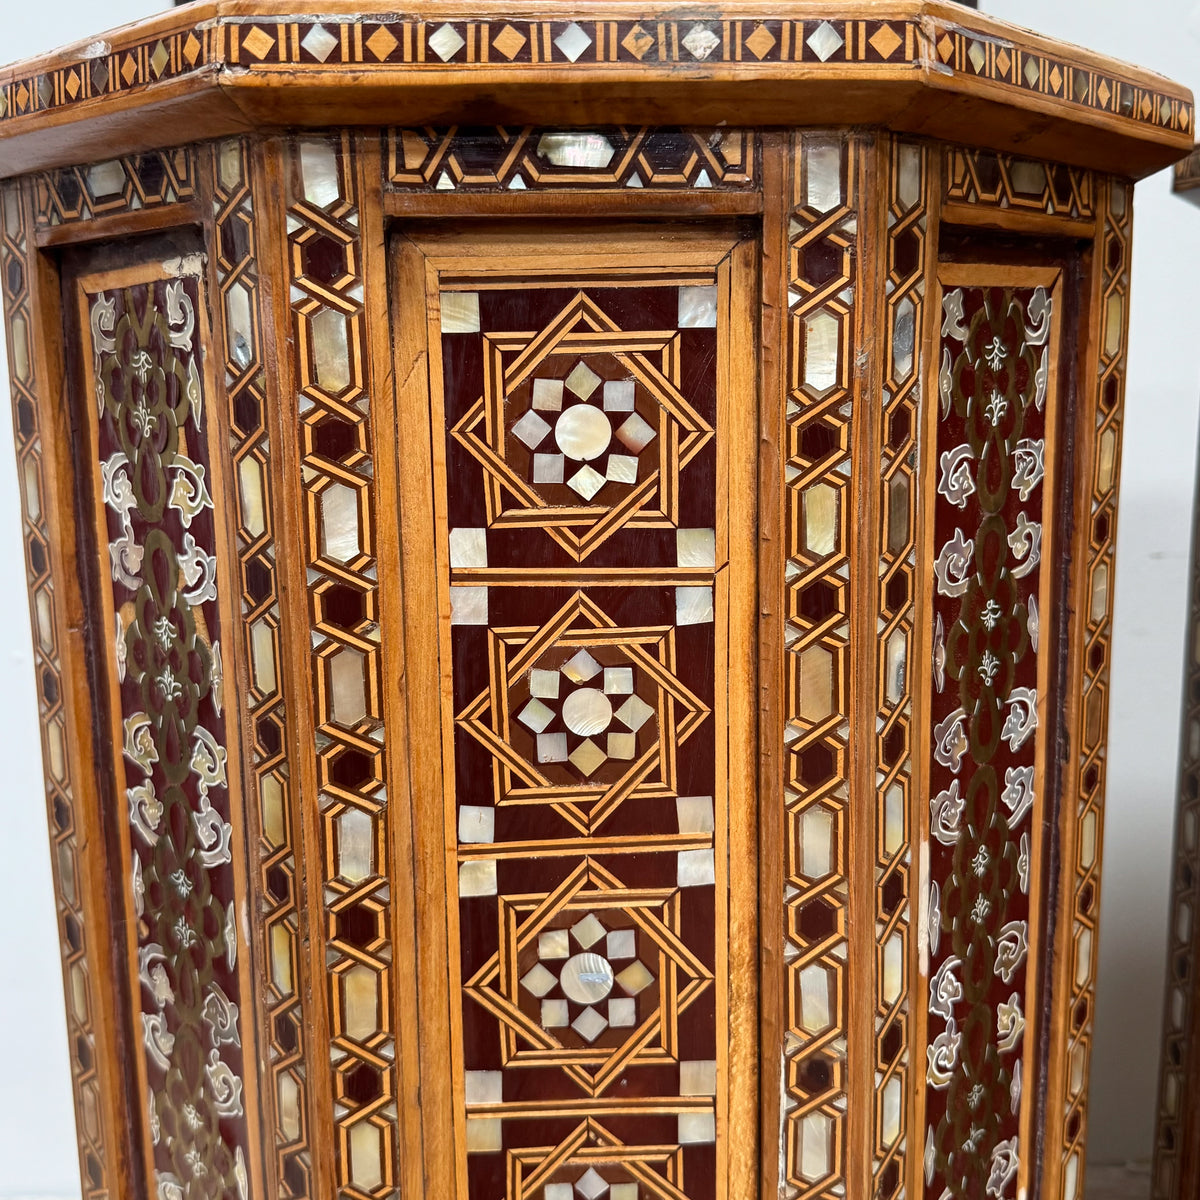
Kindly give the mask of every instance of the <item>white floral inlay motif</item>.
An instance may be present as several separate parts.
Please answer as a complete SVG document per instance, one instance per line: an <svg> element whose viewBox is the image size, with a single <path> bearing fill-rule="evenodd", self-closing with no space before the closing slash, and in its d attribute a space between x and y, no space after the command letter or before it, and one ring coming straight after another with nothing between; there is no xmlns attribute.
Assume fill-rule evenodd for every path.
<svg viewBox="0 0 1200 1200"><path fill-rule="evenodd" d="M963 595L967 591L970 581L970 565L975 547L974 540L965 538L962 529L957 529L952 537L942 548L936 560L934 569L937 582L937 591L946 596L955 597Z"/></svg>
<svg viewBox="0 0 1200 1200"><path fill-rule="evenodd" d="M997 1007L997 1028L998 1046L1001 1052L1008 1052L1015 1048L1020 1039L1025 1026L1025 1021L1021 1008L1019 993L1013 992L1007 1002L1000 1003Z"/></svg>
<svg viewBox="0 0 1200 1200"><path fill-rule="evenodd" d="M945 452L940 455L940 476L937 490L953 505L961 509L966 509L969 498L976 490L975 483L971 473L971 466L974 456L970 446L965 443Z"/></svg>
<svg viewBox="0 0 1200 1200"><path fill-rule="evenodd" d="M965 806L965 800L960 794L960 782L955 778L949 788L940 792L931 799L931 835L944 846L952 846L956 844L961 830L961 819Z"/></svg>
<svg viewBox="0 0 1200 1200"><path fill-rule="evenodd" d="M996 953L994 971L1006 984L1010 983L1026 957L1028 950L1028 930L1026 921L1011 921L1004 926L996 943Z"/></svg>
<svg viewBox="0 0 1200 1200"><path fill-rule="evenodd" d="M948 1020L954 1017L954 1005L963 999L964 994L962 985L955 973L963 965L957 956L951 956L942 962L930 983L930 991L929 1012Z"/></svg>
<svg viewBox="0 0 1200 1200"><path fill-rule="evenodd" d="M948 1087L958 1066L958 1059L962 1035L957 1028L956 1022L952 1018L947 1020L946 1028L936 1036L927 1048L927 1078L930 1085L936 1089L942 1090Z"/></svg>

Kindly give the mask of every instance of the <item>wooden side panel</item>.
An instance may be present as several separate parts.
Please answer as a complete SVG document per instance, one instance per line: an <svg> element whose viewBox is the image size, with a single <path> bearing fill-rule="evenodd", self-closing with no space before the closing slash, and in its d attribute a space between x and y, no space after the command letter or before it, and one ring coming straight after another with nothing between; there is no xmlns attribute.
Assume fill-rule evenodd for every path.
<svg viewBox="0 0 1200 1200"><path fill-rule="evenodd" d="M753 604L755 586L752 459L755 436L752 246L728 235L670 229L535 238L515 226L477 235L425 235L399 244L402 404L409 455L434 461L432 498L417 471L402 478L407 581L425 577L430 605L407 603L409 668L417 695L437 695L441 727L426 713L409 725L423 761L437 746L443 801L427 796L417 825L422 857L444 856L446 909L423 889L422 938L449 938L449 959L431 967L449 977L449 1029L435 1007L424 1034L449 1049L451 1076L444 1103L451 1127L434 1150L433 1179L458 1197L744 1197L754 1189L756 1082ZM410 370L418 344L429 370Z"/></svg>
<svg viewBox="0 0 1200 1200"><path fill-rule="evenodd" d="M1061 815L1061 883L1056 972L1059 1003L1055 1050L1059 1064L1046 1105L1047 1144L1057 1159L1046 1163L1045 1186L1049 1195L1075 1200L1083 1195L1087 1093L1094 1017L1107 737L1115 541L1129 311L1133 188L1121 179L1103 179L1099 186L1097 239L1089 313L1089 333L1081 379L1090 395L1088 428L1080 429L1080 494L1074 586L1076 620L1071 630L1072 675L1069 702L1073 720L1069 799Z"/></svg>
<svg viewBox="0 0 1200 1200"><path fill-rule="evenodd" d="M1154 1200L1186 1200L1200 1192L1200 1009L1197 972L1200 967L1200 521L1194 511L1187 638L1190 651L1185 663L1178 791L1174 839L1171 906L1166 975L1166 989L1152 1192Z"/></svg>
<svg viewBox="0 0 1200 1200"><path fill-rule="evenodd" d="M1033 1122L1037 1095L1040 964L1048 949L1046 907L1041 898L1054 717L1049 703L1054 647L1053 572L1059 517L1054 510L1053 464L1062 403L1056 376L1063 316L1057 269L943 264L938 271L938 376L926 413L929 454L926 479L933 558L929 640L932 680L920 751L929 768L922 880L921 1008L925 1065L924 1127L919 1133L926 1195L940 1196L946 1188L998 1195L1027 1187L1033 1163Z"/></svg>
<svg viewBox="0 0 1200 1200"><path fill-rule="evenodd" d="M0 198L0 263L22 515L22 538L29 591L51 854L66 999L66 1017L83 1195L88 1200L136 1194L130 1175L128 1125L122 1121L122 1041L114 1022L115 995L105 982L111 975L111 931L99 808L91 777L91 725L80 589L74 565L73 464L67 459L69 423L63 402L62 343L51 331L61 324L57 276L34 251L31 189L15 182L6 185Z"/></svg>
<svg viewBox="0 0 1200 1200"><path fill-rule="evenodd" d="M256 1111L254 1037L247 948L238 930L246 906L238 738L227 710L226 646L234 624L228 570L223 455L218 448L225 429L204 359L210 336L200 256L99 272L74 281L71 300L81 333L83 390L75 396L86 432L79 452L95 494L81 500L94 523L97 593L93 598L101 694L94 699L110 727L117 810L107 815L119 828L120 861L109 864L110 884L124 909L128 977L134 1001L129 1033L136 1108L125 1118L142 1131L148 1185L165 1197L250 1196L260 1160L255 1125L246 1114Z"/></svg>

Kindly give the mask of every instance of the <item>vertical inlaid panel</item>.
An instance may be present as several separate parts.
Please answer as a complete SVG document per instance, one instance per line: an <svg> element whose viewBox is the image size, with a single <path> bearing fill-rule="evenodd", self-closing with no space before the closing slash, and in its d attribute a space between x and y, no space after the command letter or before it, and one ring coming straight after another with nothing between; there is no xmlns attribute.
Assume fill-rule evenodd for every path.
<svg viewBox="0 0 1200 1200"><path fill-rule="evenodd" d="M38 377L32 280L37 268L28 211L20 183L8 183L0 196L0 282L4 299L8 372L12 394L14 438L31 621L50 840L50 863L53 876L66 999L65 1011L83 1194L86 1200L106 1200L119 1170L106 1092L112 1087L113 1069L100 1006L104 990L96 975L103 960L96 955L96 943L105 941L103 928L94 929L88 920L88 882L81 851L87 840L85 813L78 790L80 765L72 756L68 721L70 671L65 671L60 629L67 617L52 562L52 499L43 429L53 447L54 433L50 407L51 385Z"/></svg>
<svg viewBox="0 0 1200 1200"><path fill-rule="evenodd" d="M224 388L228 404L239 576L242 654L248 666L249 687L243 698L250 737L249 809L257 810L249 871L260 897L253 913L263 971L259 991L260 1037L269 1061L263 1089L267 1128L274 1144L272 1176L282 1193L301 1198L311 1191L306 1051L311 1037L311 1011L306 1017L307 973L301 930L304 878L297 866L301 818L288 753L289 720L284 695L285 674L293 669L283 653L277 558L275 476L277 464L268 428L268 357L264 348L264 320L259 260L262 229L255 212L249 142L235 138L216 144L212 158L214 253L218 299L214 306L222 336Z"/></svg>
<svg viewBox="0 0 1200 1200"><path fill-rule="evenodd" d="M825 1199L844 1195L847 1164L848 1030L851 999L848 954L851 723L851 541L854 522L851 496L855 393L855 302L859 281L860 181L865 148L858 140L806 132L797 138L789 173L786 497L787 592L785 710L785 1031L781 1160L786 1196Z"/></svg>
<svg viewBox="0 0 1200 1200"><path fill-rule="evenodd" d="M1200 507L1200 485L1193 498L1192 531L1179 756L1171 882L1170 920L1167 942L1166 979L1152 1187L1152 1200L1178 1200L1200 1189L1200 949ZM1199 182L1196 169L1200 158L1195 152L1175 167L1174 192L1188 198Z"/></svg>
<svg viewBox="0 0 1200 1200"><path fill-rule="evenodd" d="M402 885L388 829L387 752L379 604L376 474L378 400L370 367L358 147L345 133L286 142L283 166L287 193L287 258L300 461L298 482L310 639L305 667L314 735L308 769L315 777L320 864L315 876L320 893L309 897L324 952L323 1006L328 1015L328 1042L311 1056L326 1074L320 1095L329 1099L320 1121L332 1124L335 1182L339 1195L358 1199L393 1195L400 1168L393 895ZM287 935L273 963L292 987Z"/></svg>
<svg viewBox="0 0 1200 1200"><path fill-rule="evenodd" d="M753 575L731 576L748 556L746 467L730 462L737 442L750 455L755 404L745 389L747 254L729 238L674 236L664 244L570 267L538 269L517 247L492 258L478 242L430 247L429 344L444 678L442 684L452 1061L456 1172L463 1199L665 1198L703 1200L742 1194L733 1162L752 1162L732 1141L753 1131L753 871L748 866L747 743L732 736L749 717L745 642L731 647L734 629L746 636ZM548 258L582 258L566 240Z"/></svg>
<svg viewBox="0 0 1200 1200"><path fill-rule="evenodd" d="M245 1106L245 1075L255 1067L242 1042L253 1045L239 958L240 893L235 870L236 771L231 771L222 647L229 612L219 594L222 525L220 478L209 442L221 428L212 408L202 359L206 328L199 259L163 266L148 265L80 280L77 299L85 339L83 395L95 492L104 680L108 683L123 862L113 870L125 905L134 1006L130 1044L137 1046L136 1084L154 1188L160 1196L194 1200L204 1197L248 1196L254 1149Z"/></svg>
<svg viewBox="0 0 1200 1200"><path fill-rule="evenodd" d="M931 398L931 470L937 486L933 504L932 681L929 722L928 845L922 973L927 980L923 1160L926 1194L1017 1196L1026 1185L1032 1152L1032 1104L1037 1076L1038 957L1045 932L1040 899L1047 778L1047 696L1052 650L1045 640L1052 577L1042 564L1052 556L1051 465L1057 409L1055 370L1060 319L1053 271L979 266L939 270L941 319L938 386Z"/></svg>

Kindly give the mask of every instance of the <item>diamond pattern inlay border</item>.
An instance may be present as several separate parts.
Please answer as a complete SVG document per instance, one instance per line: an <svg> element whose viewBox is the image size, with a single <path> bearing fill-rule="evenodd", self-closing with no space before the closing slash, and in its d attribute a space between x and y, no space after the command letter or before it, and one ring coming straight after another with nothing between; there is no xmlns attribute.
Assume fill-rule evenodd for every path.
<svg viewBox="0 0 1200 1200"><path fill-rule="evenodd" d="M331 70L341 67L379 69L399 65L422 71L481 65L519 77L524 72L581 67L706 69L723 63L770 69L786 63L837 73L854 63L895 69L908 77L913 67L936 62L944 72L986 82L995 92L1051 97L1075 109L1094 111L1130 124L1192 134L1195 110L1186 98L1076 64L1032 45L1007 42L970 30L966 13L952 25L929 19L848 20L838 9L803 20L717 18L706 12L617 20L581 13L573 20L398 19L385 14L361 14L352 18L226 17L194 26L182 15L179 26L144 39L92 44L106 51L92 57L68 56L32 75L15 68L0 78L0 126L38 113L103 102L124 92L196 74L217 65L259 72Z"/></svg>

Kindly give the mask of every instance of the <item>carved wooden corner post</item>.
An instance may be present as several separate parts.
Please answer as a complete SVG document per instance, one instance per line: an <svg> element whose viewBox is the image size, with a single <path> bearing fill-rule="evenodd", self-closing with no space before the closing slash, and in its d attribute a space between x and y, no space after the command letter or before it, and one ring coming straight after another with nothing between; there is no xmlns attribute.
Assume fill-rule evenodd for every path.
<svg viewBox="0 0 1200 1200"><path fill-rule="evenodd" d="M1081 1197L1098 900L1112 568L1134 180L1182 156L1194 134L1192 96L1166 81L934 0L696 11L545 5L469 15L432 0L413 16L203 1L0 74L0 251L84 1189L97 1198L687 1200Z"/></svg>

